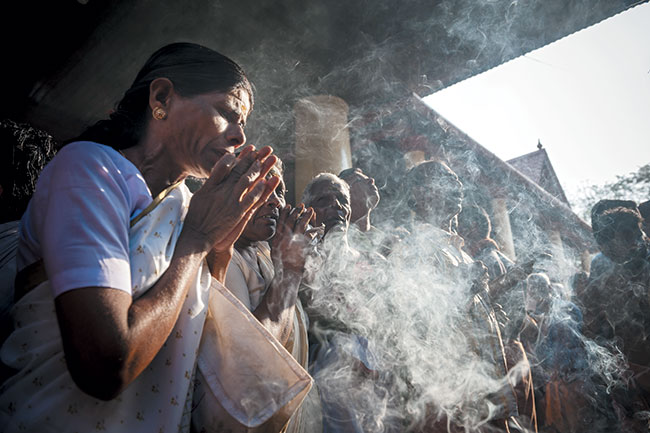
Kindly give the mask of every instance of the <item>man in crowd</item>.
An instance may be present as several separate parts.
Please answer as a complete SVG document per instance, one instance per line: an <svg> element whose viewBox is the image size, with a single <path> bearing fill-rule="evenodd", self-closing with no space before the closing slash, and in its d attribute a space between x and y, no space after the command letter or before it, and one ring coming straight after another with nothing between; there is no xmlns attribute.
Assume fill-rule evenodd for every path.
<svg viewBox="0 0 650 433"><path fill-rule="evenodd" d="M636 203L634 201L613 199L602 199L595 204L591 210L591 216L592 230L594 233L599 232L602 227L600 220L601 215L606 211L618 207L633 209L637 209ZM590 278L593 280L610 271L614 264L602 251L603 247L599 244L601 251L594 256L590 265ZM598 241L598 237L596 237L597 243Z"/></svg>
<svg viewBox="0 0 650 433"><path fill-rule="evenodd" d="M474 259L482 262L487 268L491 280L505 274L514 263L504 254L500 250L498 244L490 237L492 228L490 219L486 211L481 207L477 205L464 206L458 217L458 234L463 238L464 242L463 248Z"/></svg>
<svg viewBox="0 0 650 433"><path fill-rule="evenodd" d="M339 175L339 178L343 180L349 185L351 204L351 222L357 226L358 230L365 233L377 230L371 223L370 214L378 205L380 198L378 189L373 178L368 176L359 168L344 169Z"/></svg>
<svg viewBox="0 0 650 433"><path fill-rule="evenodd" d="M351 244L354 248L367 253L378 253L385 257L389 255L393 245L403 237L404 233L386 225L380 229L371 223L371 212L378 206L380 199L380 194L373 178L367 175L359 167L342 170L339 176L350 186L351 216L351 223L348 235Z"/></svg>
<svg viewBox="0 0 650 433"><path fill-rule="evenodd" d="M594 235L604 257L612 263L607 268L591 274L590 281L583 298L585 306L585 320L587 328L594 336L609 339L615 336L621 337L627 353L634 346L648 344L634 341L640 339L644 340L650 329L650 319L646 318L649 306L648 291L650 283L650 243L641 228L642 220L637 208L621 207L609 208L599 215L594 226ZM650 358L645 357L644 364Z"/></svg>
<svg viewBox="0 0 650 433"><path fill-rule="evenodd" d="M331 173L320 173L305 188L302 199L304 204L313 208L316 213L314 225L322 228L324 235L308 260L306 272L300 294L310 321L309 337L310 341L310 372L314 378L322 402L324 433L344 432L357 433L372 431L382 415L376 411L383 405L376 401L373 378L375 368L367 336L356 326L360 310L365 305L366 289L363 285L364 277L372 272L373 265L366 259L366 255L350 247L347 236L352 213L351 209L350 188L347 183Z"/></svg>
<svg viewBox="0 0 650 433"><path fill-rule="evenodd" d="M603 256L598 267L592 270L588 284L581 301L584 306L585 335L604 345L616 346L625 356L634 379L630 384L630 388L617 395L617 401L624 407L628 417L632 418L634 413L640 410L648 410L647 406L650 396L650 340L650 317L647 313L650 309L650 242L642 230L642 218L636 206L611 206L611 201L603 203L599 202L592 211L592 223L594 236L601 250ZM607 262L607 266L599 265Z"/></svg>
<svg viewBox="0 0 650 433"><path fill-rule="evenodd" d="M506 356L506 350L493 306L490 302L487 269L481 263L473 261L462 249L463 240L451 229L455 218L462 209L463 190L459 178L444 162L431 160L415 165L407 174L407 202L413 213L409 236L390 257L401 262L402 273L413 273L413 277L434 291L440 303L449 304L449 310L458 308L465 313L444 321L438 330L430 328L425 332L430 335L439 334L443 340L446 334L456 332L454 328L463 329L462 335L468 337L465 346L456 345L466 359L482 360L489 369L483 373L496 382L505 377L512 366L520 360L526 360L522 348L517 356ZM484 391L484 395L480 398L475 395L455 403L455 409L442 418L435 401L421 431L426 433L444 431L450 423L453 432L461 430L479 432L502 429L520 428L521 421L530 429L535 429L534 408L521 392L521 399L509 381L503 381L500 386ZM489 422L481 426L476 415L488 417ZM420 278L423 271L427 274L427 279ZM528 406L530 412L524 411L524 406ZM435 345L441 341L430 341ZM443 375L440 380L448 380Z"/></svg>

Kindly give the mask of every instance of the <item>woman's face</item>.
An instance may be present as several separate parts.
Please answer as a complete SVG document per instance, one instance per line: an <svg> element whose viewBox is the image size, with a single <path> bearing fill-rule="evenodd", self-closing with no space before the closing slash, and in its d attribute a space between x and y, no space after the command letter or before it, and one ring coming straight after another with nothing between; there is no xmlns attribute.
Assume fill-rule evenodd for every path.
<svg viewBox="0 0 650 433"><path fill-rule="evenodd" d="M280 211L286 204L285 195L286 190L284 182L282 179L273 194L271 194L265 204L260 207L251 218L244 230L241 236L250 242L266 241L270 239L275 235Z"/></svg>
<svg viewBox="0 0 650 433"><path fill-rule="evenodd" d="M179 164L186 174L201 178L207 178L215 164L225 153L232 152L246 142L244 128L251 107L249 94L241 89L235 89L228 92L214 92L188 97L184 97L176 93L173 101L170 105L167 117L164 121L167 132L167 150L174 164Z"/></svg>

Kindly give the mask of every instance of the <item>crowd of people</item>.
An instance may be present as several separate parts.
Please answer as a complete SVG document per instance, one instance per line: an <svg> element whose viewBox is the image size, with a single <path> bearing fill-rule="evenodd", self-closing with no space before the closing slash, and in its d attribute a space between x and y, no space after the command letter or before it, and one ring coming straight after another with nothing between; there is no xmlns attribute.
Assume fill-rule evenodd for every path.
<svg viewBox="0 0 650 433"><path fill-rule="evenodd" d="M485 209L465 200L463 182L446 162L428 159L413 166L406 174L399 220L375 221L371 214L382 198L373 178L359 168L318 174L307 184L297 207L286 202L282 163L268 147L245 146L244 126L254 106L253 87L242 69L230 59L199 44L177 43L163 47L149 58L109 119L100 121L63 146L44 170L19 225L10 327L0 350L4 370L0 392L0 429L5 432L298 432L302 433L583 432L648 432L650 416L650 350L648 344L650 293L650 203L603 199L592 209L592 228L601 252L592 259L590 273L576 272L571 281L559 281L548 263L554 259L543 249L524 263L510 259L491 236L491 221ZM185 184L187 176L206 179L193 194Z"/></svg>

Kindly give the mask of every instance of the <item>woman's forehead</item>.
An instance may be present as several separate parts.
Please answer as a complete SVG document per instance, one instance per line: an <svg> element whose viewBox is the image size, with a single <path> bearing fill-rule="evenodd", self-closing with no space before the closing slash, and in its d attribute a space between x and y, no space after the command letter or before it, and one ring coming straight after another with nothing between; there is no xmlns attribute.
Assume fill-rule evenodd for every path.
<svg viewBox="0 0 650 433"><path fill-rule="evenodd" d="M244 116L248 116L252 107L251 108L250 96L246 90L242 88L238 87L229 91L224 94L227 102L238 108Z"/></svg>

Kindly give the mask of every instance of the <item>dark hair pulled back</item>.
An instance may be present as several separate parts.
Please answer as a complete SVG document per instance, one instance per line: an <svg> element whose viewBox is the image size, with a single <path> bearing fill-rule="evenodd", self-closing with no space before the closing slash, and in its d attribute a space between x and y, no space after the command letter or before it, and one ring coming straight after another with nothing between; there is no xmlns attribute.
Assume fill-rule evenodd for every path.
<svg viewBox="0 0 650 433"><path fill-rule="evenodd" d="M179 42L164 46L151 55L139 72L131 85L108 118L95 123L72 141L92 141L108 145L118 150L136 145L142 136L149 113L149 87L153 80L164 77L172 82L176 91L183 96L189 97L212 92L226 92L239 88L247 91L253 105L253 89L242 68L229 58L209 48L193 43Z"/></svg>

